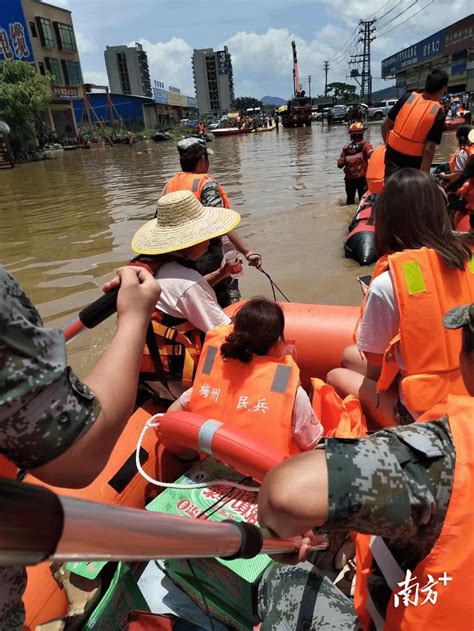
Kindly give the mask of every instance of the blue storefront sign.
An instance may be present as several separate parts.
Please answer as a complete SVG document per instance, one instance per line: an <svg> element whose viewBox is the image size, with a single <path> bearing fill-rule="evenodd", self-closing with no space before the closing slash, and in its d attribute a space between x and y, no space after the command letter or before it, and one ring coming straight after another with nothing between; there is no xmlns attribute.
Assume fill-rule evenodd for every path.
<svg viewBox="0 0 474 631"><path fill-rule="evenodd" d="M187 96L187 107L190 107L197 108L197 100L196 98Z"/></svg>
<svg viewBox="0 0 474 631"><path fill-rule="evenodd" d="M153 88L153 97L156 103L163 104L168 104L169 100L168 91L162 88L154 87Z"/></svg>
<svg viewBox="0 0 474 631"><path fill-rule="evenodd" d="M445 33L445 28L431 36L385 59L381 62L382 70L382 78L390 76L401 70L408 68L413 65L421 63L431 58L442 54L444 49Z"/></svg>
<svg viewBox="0 0 474 631"><path fill-rule="evenodd" d="M16 60L30 62L34 61L33 53L26 22L21 4L21 0L0 0L0 61L11 60Z"/></svg>

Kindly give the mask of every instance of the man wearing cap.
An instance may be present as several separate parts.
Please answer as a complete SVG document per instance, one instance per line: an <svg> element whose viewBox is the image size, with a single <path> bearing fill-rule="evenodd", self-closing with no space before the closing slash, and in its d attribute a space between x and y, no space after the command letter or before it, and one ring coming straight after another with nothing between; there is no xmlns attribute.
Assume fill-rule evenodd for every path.
<svg viewBox="0 0 474 631"><path fill-rule="evenodd" d="M293 567L275 564L269 568L259 587L259 611L263 631L274 629L318 629L341 631L396 629L472 631L474 619L472 588L474 561L474 490L474 303L452 309L444 318L445 327L452 330L451 335L462 335L460 368L469 396L449 396L411 425L384 430L362 439L327 439L324 450L314 450L287 460L267 474L259 494L259 523L283 538L306 532L306 538L298 555L300 562L306 558L314 527L322 527L325 532L350 530L356 533L356 575L354 601L345 596L312 565L300 563Z"/></svg>
<svg viewBox="0 0 474 631"><path fill-rule="evenodd" d="M200 138L191 137L182 140L177 144L182 172L178 173L168 181L162 191L162 195L180 190L190 190L205 207L221 207L230 208L229 200L223 188L209 173L209 154L214 155L212 149L208 149L206 141ZM220 268L223 257L221 238L212 240L208 251L196 263L197 269L202 275L206 275ZM228 278L214 286L219 304L224 307L240 300L241 296L236 278ZM235 231L231 231L227 236L238 251L244 255L250 266L261 267L261 255L251 251L246 242L239 237Z"/></svg>

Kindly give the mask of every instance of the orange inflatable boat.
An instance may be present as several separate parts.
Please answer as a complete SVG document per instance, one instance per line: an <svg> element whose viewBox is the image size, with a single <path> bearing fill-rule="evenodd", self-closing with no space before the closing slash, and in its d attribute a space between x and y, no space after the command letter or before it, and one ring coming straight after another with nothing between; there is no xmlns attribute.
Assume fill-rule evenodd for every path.
<svg viewBox="0 0 474 631"><path fill-rule="evenodd" d="M285 337L294 341L303 386L309 391L311 377L324 378L329 370L340 365L344 348L352 343L354 331L359 314L359 308L354 306L335 306L290 303L281 305L286 317ZM28 474L26 481L50 488L59 494L110 504L116 504L138 508L143 508L151 497L158 492L136 469L135 452L137 443L146 421L154 414L165 412L169 403L150 400L135 411L121 435L105 468L93 483L82 489L67 489L50 487ZM197 415L185 414L194 418L173 429L173 419L176 415L169 414L160 426L159 434L150 430L145 434L140 452L140 461L147 474L152 478L166 482L175 481L188 467L164 446L168 445L176 450L176 444L186 444L191 435L196 442L203 419ZM56 618L64 617L67 607L65 592L56 584L47 563L28 569L28 584L24 599L27 614L26 629L33 629L38 625ZM233 442L231 451L235 454L234 459L226 457L226 464L239 468L239 462L248 462L248 471L260 481L269 469L283 460L284 454L270 453L263 459L257 446L248 444L243 437L224 433L216 436L214 457L229 452L228 443ZM231 316L240 306L236 304L226 310Z"/></svg>

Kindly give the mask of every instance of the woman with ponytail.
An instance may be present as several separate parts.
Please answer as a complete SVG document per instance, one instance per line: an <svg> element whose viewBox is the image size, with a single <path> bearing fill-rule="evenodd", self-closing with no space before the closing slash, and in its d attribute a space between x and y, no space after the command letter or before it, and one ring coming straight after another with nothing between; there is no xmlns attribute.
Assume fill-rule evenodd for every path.
<svg viewBox="0 0 474 631"><path fill-rule="evenodd" d="M418 169L403 168L390 177L378 202L375 230L376 246L379 257L363 307L356 348L351 346L345 350L341 367L328 372L327 381L343 398L349 394L358 396L372 429L411 423L446 396L467 394L459 369L460 337L442 326L442 313L459 304L469 304L474 301L474 234L452 232L444 194L432 178Z"/></svg>
<svg viewBox="0 0 474 631"><path fill-rule="evenodd" d="M289 455L314 448L322 436L323 428L313 411L308 396L299 383L299 370L292 356L292 349L284 340L285 319L281 307L275 302L262 298L253 298L239 309L231 325L217 328L208 333L192 388L187 391L170 407L170 411L189 411L198 413L220 420L227 426L237 427L259 440L285 449Z"/></svg>

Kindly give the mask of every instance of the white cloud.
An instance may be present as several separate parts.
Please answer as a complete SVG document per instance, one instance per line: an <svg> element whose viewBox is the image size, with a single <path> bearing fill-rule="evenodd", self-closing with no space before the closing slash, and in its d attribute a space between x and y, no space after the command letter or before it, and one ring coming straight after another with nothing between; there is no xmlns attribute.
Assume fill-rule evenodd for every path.
<svg viewBox="0 0 474 631"><path fill-rule="evenodd" d="M173 37L169 41L153 43L144 39L139 40L147 53L152 85L154 80L164 81L166 89L170 85L180 88L181 92L192 96L194 93L194 88L192 74L192 64L191 59L193 52L193 48L181 38ZM133 42L128 45L132 46L136 43Z"/></svg>
<svg viewBox="0 0 474 631"><path fill-rule="evenodd" d="M80 55L85 54L92 54L96 53L100 51L98 44L91 40L88 36L81 32L76 31L75 34L78 50Z"/></svg>
<svg viewBox="0 0 474 631"><path fill-rule="evenodd" d="M46 0L44 1L48 4L51 4L60 7L65 8L69 8L69 0Z"/></svg>
<svg viewBox="0 0 474 631"><path fill-rule="evenodd" d="M109 84L107 74L105 71L91 71L83 70L84 80L87 83L93 83L93 84L105 86Z"/></svg>

